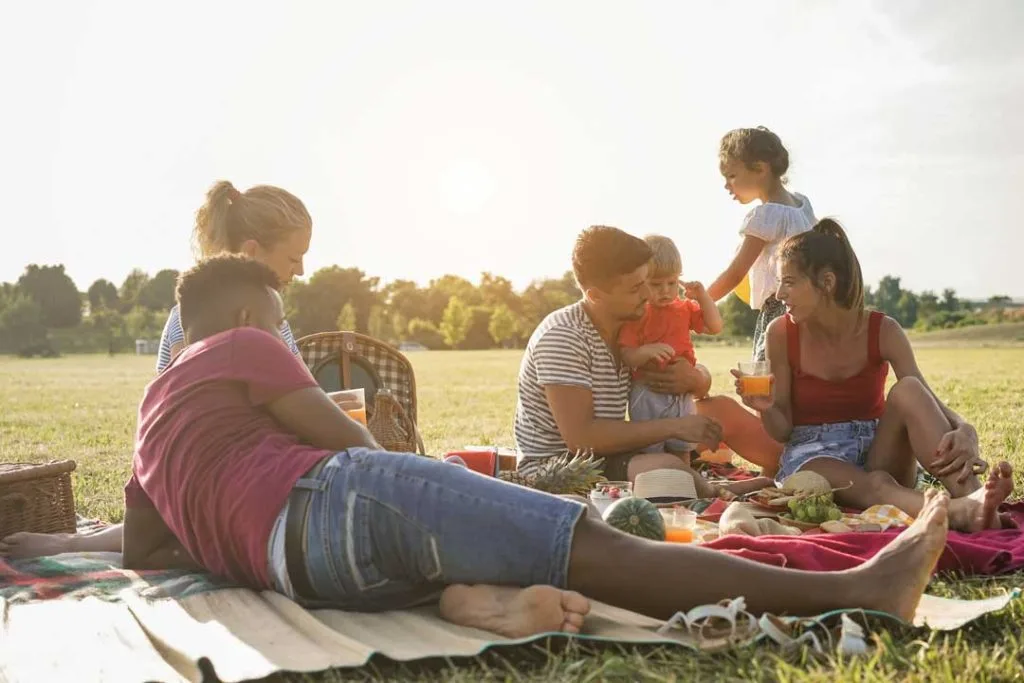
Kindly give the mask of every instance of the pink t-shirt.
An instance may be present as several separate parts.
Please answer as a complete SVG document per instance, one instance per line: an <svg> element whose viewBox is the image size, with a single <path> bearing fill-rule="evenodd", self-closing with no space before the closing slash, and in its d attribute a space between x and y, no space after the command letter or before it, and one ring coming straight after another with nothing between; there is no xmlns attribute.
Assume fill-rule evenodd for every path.
<svg viewBox="0 0 1024 683"><path fill-rule="evenodd" d="M140 406L132 476L125 488L125 507L154 507L191 556L211 572L255 587L269 588L267 545L272 526L297 479L331 453L302 444L297 437L285 431L263 406L294 391L317 386L317 381L281 340L264 331L247 327L232 329L188 346L146 389Z"/></svg>

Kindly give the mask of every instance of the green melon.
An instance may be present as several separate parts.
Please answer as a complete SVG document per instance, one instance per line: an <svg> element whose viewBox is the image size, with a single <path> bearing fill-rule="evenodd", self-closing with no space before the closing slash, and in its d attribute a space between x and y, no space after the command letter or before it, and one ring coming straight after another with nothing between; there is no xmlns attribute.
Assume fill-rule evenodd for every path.
<svg viewBox="0 0 1024 683"><path fill-rule="evenodd" d="M654 504L643 498L630 497L619 499L613 503L603 512L603 520L618 530L637 536L654 540L665 541L665 525L663 516Z"/></svg>

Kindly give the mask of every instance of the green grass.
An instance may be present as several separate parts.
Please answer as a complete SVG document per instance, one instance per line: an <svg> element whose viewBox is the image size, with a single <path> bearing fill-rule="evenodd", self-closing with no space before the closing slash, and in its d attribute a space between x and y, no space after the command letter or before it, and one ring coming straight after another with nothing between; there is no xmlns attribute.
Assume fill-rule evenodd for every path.
<svg viewBox="0 0 1024 683"><path fill-rule="evenodd" d="M646 648L525 647L501 650L477 659L455 663L435 662L404 666L381 663L360 672L330 673L309 680L451 680L458 681L737 680L824 681L836 679L855 681L1021 680L1024 642L1019 626L1024 618L1024 607L1019 601L1002 613L982 619L954 633L942 635L923 631L875 632L878 648L871 658L812 660L804 654L782 658L767 647L703 657L676 649ZM122 486L128 471L138 398L153 373L153 357L80 356L49 360L0 359L0 459L9 462L72 458L79 463L74 479L77 505L81 514L119 521L122 517ZM516 351L424 352L409 354L417 374L420 422L428 450L435 454L473 443L511 445L511 426L515 400L515 380L521 353ZM1024 348L961 349L927 347L920 350L919 360L926 377L950 405L978 426L984 455L1009 459L1024 474L1024 427ZM1024 583L1024 575L1005 578L961 581L947 577L933 582L929 591L941 595L980 597ZM726 370L747 354L747 348L714 346L698 349L699 359L714 369L717 391L730 387Z"/></svg>

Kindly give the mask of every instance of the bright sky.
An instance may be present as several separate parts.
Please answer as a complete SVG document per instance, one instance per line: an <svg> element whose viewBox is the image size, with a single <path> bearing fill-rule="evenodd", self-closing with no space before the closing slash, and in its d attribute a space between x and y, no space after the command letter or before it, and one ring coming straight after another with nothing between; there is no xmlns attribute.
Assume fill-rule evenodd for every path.
<svg viewBox="0 0 1024 683"><path fill-rule="evenodd" d="M1018 196L1024 184L1024 50L1021 46L1024 6L1019 0L866 2L453 2L328 1L314 2L14 2L0 4L0 194L4 199L0 280L15 280L28 262L64 263L82 291L98 276L120 283L133 266L150 271L189 266L192 217L210 183L224 177L242 188L259 182L281 185L304 199L315 220L306 274L326 265L358 266L371 275L424 281L450 272L476 280L484 269L510 277L518 285L566 271L574 236L590 223L612 224L639 235L658 231L678 240L687 276L711 280L732 256L744 212L723 190L716 157L719 137L732 127L766 125L778 132L791 152L790 188L808 195L819 214L844 220L870 283L891 272L914 290L954 287L964 296L1024 295L1018 269L1023 239Z"/></svg>

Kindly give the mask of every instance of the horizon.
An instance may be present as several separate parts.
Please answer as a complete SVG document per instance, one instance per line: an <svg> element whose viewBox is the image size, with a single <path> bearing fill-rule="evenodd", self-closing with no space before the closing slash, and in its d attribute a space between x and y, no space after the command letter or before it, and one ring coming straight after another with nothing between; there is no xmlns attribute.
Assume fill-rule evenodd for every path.
<svg viewBox="0 0 1024 683"><path fill-rule="evenodd" d="M730 262L746 208L729 200L717 170L717 141L731 127L765 125L778 133L791 154L790 189L809 196L818 217L835 216L847 227L869 285L890 274L914 292L953 288L961 299L982 300L1000 294L1024 300L1016 269L1015 191L1024 184L1024 119L1011 115L1024 104L1024 52L1017 45L1024 5L1008 0L986 4L984 13L955 2L853 2L829 7L806 0L751 4L726 1L693 8L644 2L624 10L613 3L518 4L513 8L468 2L351 4L296 3L284 10L270 2L181 3L161 12L131 3L95 0L51 8L25 4L8 8L0 42L2 63L19 65L0 74L9 101L29 104L0 112L0 180L11 198L3 230L9 246L0 255L0 281L15 282L28 264L63 265L82 292L99 277L120 285L131 270L185 269L193 263L190 240L193 215L213 181L224 177L243 190L257 182L279 185L301 197L314 217L314 233L304 279L324 266L356 267L385 283L401 278L421 285L448 273L476 282L484 270L509 278L519 292L532 280L560 277L569 267L573 239L587 224L609 224L639 236L653 231L674 238L683 254L685 276L709 283Z"/></svg>

